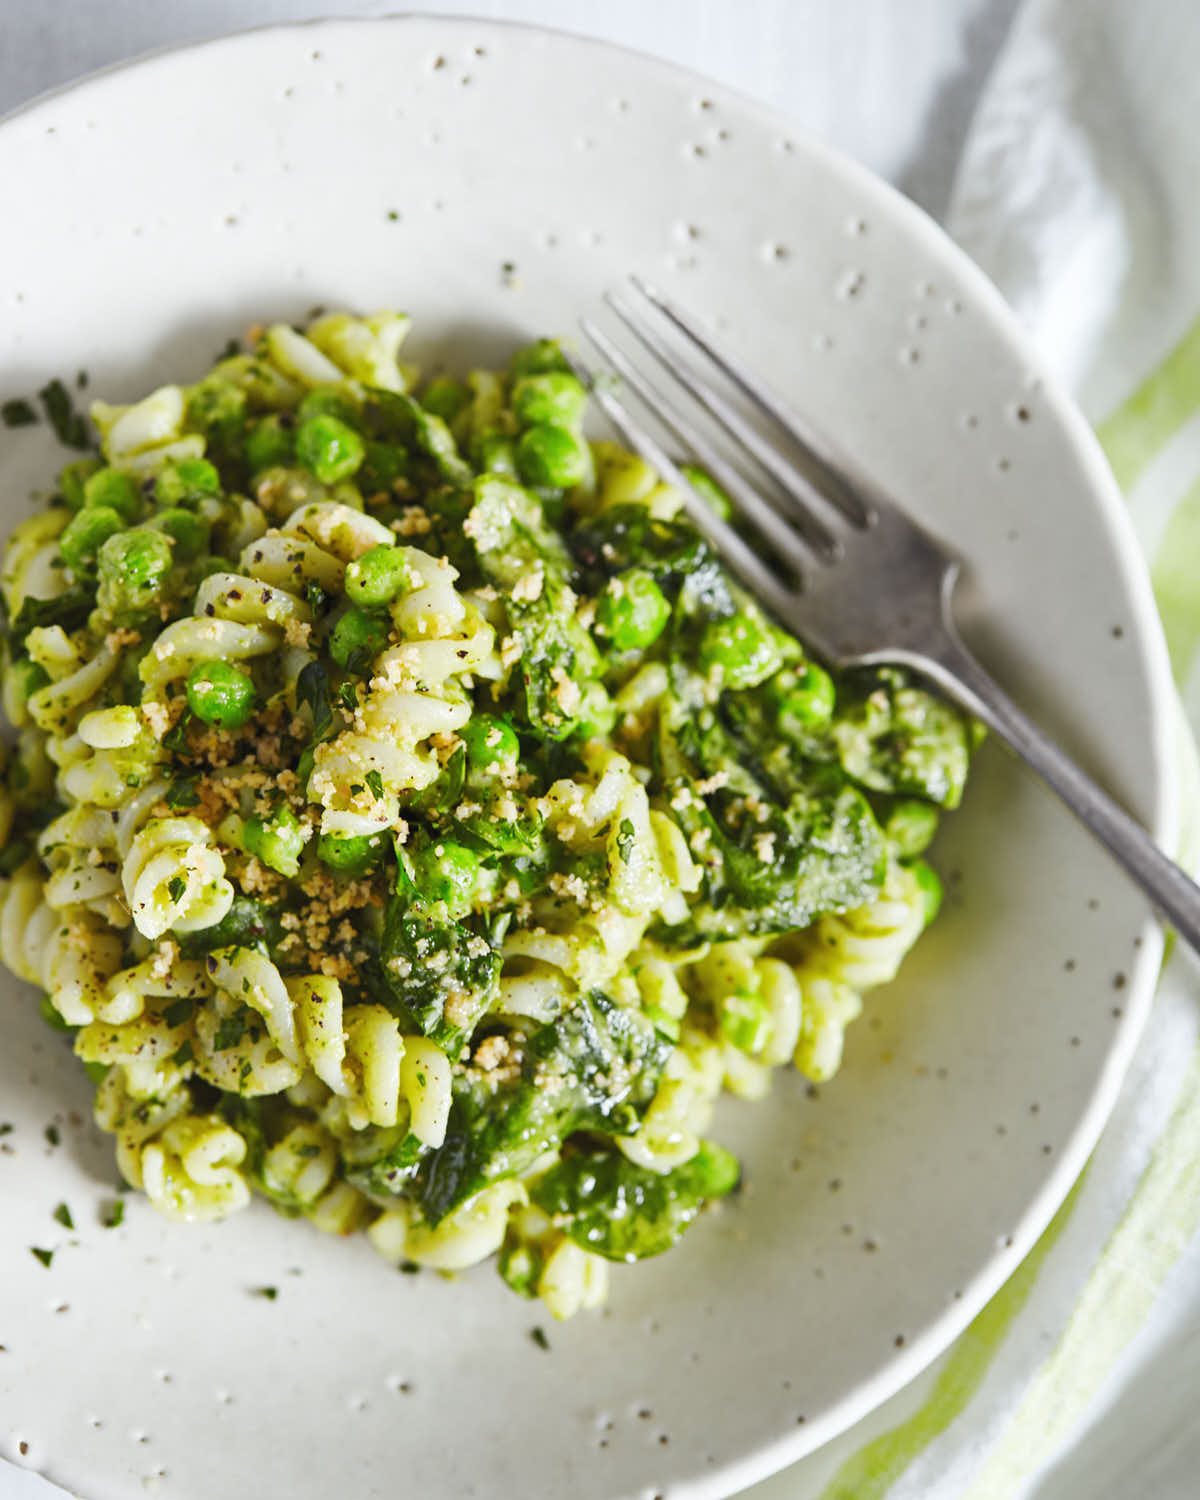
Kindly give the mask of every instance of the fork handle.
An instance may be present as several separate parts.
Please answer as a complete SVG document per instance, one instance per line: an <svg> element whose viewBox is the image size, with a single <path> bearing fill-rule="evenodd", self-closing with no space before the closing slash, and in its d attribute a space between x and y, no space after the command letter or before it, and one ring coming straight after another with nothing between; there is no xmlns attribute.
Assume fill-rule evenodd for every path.
<svg viewBox="0 0 1200 1500"><path fill-rule="evenodd" d="M1008 744L1037 773L1109 850L1195 952L1200 953L1200 887L1157 847L1150 835L1019 709L953 633L948 635L945 644L929 655L924 667L943 689Z"/></svg>

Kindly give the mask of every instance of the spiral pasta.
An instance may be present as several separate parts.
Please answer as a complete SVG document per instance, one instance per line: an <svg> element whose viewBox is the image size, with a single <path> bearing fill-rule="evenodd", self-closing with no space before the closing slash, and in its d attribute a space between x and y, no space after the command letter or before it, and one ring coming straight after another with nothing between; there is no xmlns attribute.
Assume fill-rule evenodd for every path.
<svg viewBox="0 0 1200 1500"><path fill-rule="evenodd" d="M194 385L166 384L128 405L93 405L99 448L62 468L49 504L14 530L0 568L8 628L0 648L0 702L18 733L0 760L0 960L45 996L43 1008L96 1080L95 1122L113 1136L120 1172L171 1219L214 1221L244 1206L252 1193L332 1234L365 1231L388 1261L456 1273L493 1254L506 1284L563 1319L604 1300L609 1264L659 1254L738 1180L738 1163L707 1136L721 1091L756 1100L788 1062L815 1081L832 1076L865 992L888 981L938 904L938 881L920 855L961 791L971 726L904 676L826 674L750 600L682 514L680 496L635 454L585 436L587 394L553 340L518 349L508 368L425 380L399 360L407 315L338 313L262 328Z"/></svg>

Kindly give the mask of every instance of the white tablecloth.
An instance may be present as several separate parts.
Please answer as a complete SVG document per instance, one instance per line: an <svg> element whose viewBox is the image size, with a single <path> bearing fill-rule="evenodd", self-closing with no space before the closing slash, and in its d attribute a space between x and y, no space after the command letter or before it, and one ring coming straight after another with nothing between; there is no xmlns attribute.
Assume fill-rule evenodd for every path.
<svg viewBox="0 0 1200 1500"><path fill-rule="evenodd" d="M945 212L966 129L1014 14L1018 0L795 0L605 0L479 0L457 7L434 0L421 0L425 14L465 9L478 16L531 21L595 35L669 58L783 110L797 123L890 179L937 217ZM147 51L252 25L305 18L316 10L331 14L383 14L395 3L338 4L338 0L35 0L0 0L0 113L92 69ZM1190 1376L1188 1346L1169 1349L1131 1388L1119 1408L1124 1422L1153 1422L1155 1411L1175 1411L1169 1393ZM1112 1472L1120 1441L1119 1424L1088 1443L1055 1493L1057 1500L1094 1493L1088 1473ZM49 1500L64 1493L0 1461L0 1500ZM1198 1473L1200 1465L1180 1463L1182 1435L1173 1428L1171 1473ZM763 1500L782 1500L791 1493L784 1475L758 1488ZM1174 1489L1166 1478L1153 1500L1200 1493L1200 1481L1190 1490Z"/></svg>

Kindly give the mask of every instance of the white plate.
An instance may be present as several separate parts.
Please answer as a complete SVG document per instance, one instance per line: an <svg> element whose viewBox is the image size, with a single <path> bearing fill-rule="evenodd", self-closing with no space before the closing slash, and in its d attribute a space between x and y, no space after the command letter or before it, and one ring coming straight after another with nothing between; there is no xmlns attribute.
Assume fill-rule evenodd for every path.
<svg viewBox="0 0 1200 1500"><path fill-rule="evenodd" d="M805 1453L885 1398L947 1344L1017 1264L1061 1200L1094 1143L1145 1014L1161 945L1145 903L1033 780L990 746L937 851L949 879L946 912L854 1031L843 1073L819 1092L783 1076L767 1105L727 1105L716 1132L745 1156L747 1191L662 1260L615 1274L610 1312L549 1329L549 1353L528 1337L545 1313L511 1296L488 1266L451 1282L394 1274L362 1243L334 1243L261 1207L219 1228L168 1227L134 1199L122 1229L101 1229L96 1209L115 1181L109 1148L84 1125L88 1093L67 1050L40 1026L31 994L10 981L5 996L0 1115L16 1127L0 1144L0 1451L97 1500L149 1493L198 1500L256 1487L293 1496L703 1497L728 1492ZM93 390L118 399L202 369L251 318L302 315L312 304L405 307L417 316L415 344L486 363L537 332L565 332L625 270L638 267L729 328L746 355L967 556L969 630L1026 705L1077 748L1161 837L1173 831L1168 675L1149 593L1115 490L1082 420L1043 379L995 293L920 213L860 169L789 133L786 122L697 78L605 45L488 23L400 19L268 30L168 55L100 77L36 104L0 128L0 177L10 212L0 244L0 395L16 395L85 366ZM5 520L26 513L25 491L56 462L40 429L1 435ZM60 1200L72 1207L73 1234L51 1218ZM56 1249L47 1271L28 1247Z"/></svg>

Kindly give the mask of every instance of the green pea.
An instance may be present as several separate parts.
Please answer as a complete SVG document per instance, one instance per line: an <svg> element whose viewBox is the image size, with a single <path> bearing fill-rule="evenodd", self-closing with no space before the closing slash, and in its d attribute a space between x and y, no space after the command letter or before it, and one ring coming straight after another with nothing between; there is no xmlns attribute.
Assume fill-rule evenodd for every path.
<svg viewBox="0 0 1200 1500"><path fill-rule="evenodd" d="M611 579L597 601L596 624L618 651L645 649L658 638L670 617L671 608L652 575L643 569L631 568Z"/></svg>
<svg viewBox="0 0 1200 1500"><path fill-rule="evenodd" d="M169 572L172 562L172 544L164 534L147 526L140 526L110 536L103 544L99 553L99 565L102 578L118 583L131 593L143 594L155 590Z"/></svg>
<svg viewBox="0 0 1200 1500"><path fill-rule="evenodd" d="M445 375L432 378L425 387L420 397L420 404L425 410L449 423L469 404L471 398L469 389L461 382Z"/></svg>
<svg viewBox="0 0 1200 1500"><path fill-rule="evenodd" d="M917 880L924 906L924 921L926 926L932 922L939 912L943 897L943 887L940 878L931 866L924 859L918 859L909 866Z"/></svg>
<svg viewBox="0 0 1200 1500"><path fill-rule="evenodd" d="M524 376L556 371L569 372L570 368L557 341L544 337L524 347L515 353L510 363L510 371L514 380Z"/></svg>
<svg viewBox="0 0 1200 1500"><path fill-rule="evenodd" d="M220 475L214 465L205 459L180 459L167 464L158 474L155 481L155 496L159 505L166 507L193 505L200 500L221 495Z"/></svg>
<svg viewBox="0 0 1200 1500"><path fill-rule="evenodd" d="M366 439L364 461L357 475L357 481L364 496L392 492L397 481L406 478L410 465L407 450L400 444Z"/></svg>
<svg viewBox="0 0 1200 1500"><path fill-rule="evenodd" d="M925 850L933 838L938 826L938 811L933 805L914 799L906 799L896 803L887 816L884 829L886 835L902 859L914 858Z"/></svg>
<svg viewBox="0 0 1200 1500"><path fill-rule="evenodd" d="M324 385L313 388L305 395L296 411L296 424L302 425L314 417L332 417L349 426L357 428L360 418L360 413L355 403L347 395L342 387L334 385Z"/></svg>
<svg viewBox="0 0 1200 1500"><path fill-rule="evenodd" d="M192 511L179 507L172 507L158 513L148 524L174 538L176 545L176 556L189 561L209 551L212 527L210 522Z"/></svg>
<svg viewBox="0 0 1200 1500"><path fill-rule="evenodd" d="M771 628L755 614L742 612L728 619L710 622L702 635L699 648L700 665L706 673L719 669L723 686L737 690L756 685L779 667L779 653Z"/></svg>
<svg viewBox="0 0 1200 1500"><path fill-rule="evenodd" d="M94 558L101 547L108 539L125 529L125 522L118 512L108 507L89 507L79 511L59 536L59 544L62 557L67 566L78 573Z"/></svg>
<svg viewBox="0 0 1200 1500"><path fill-rule="evenodd" d="M430 844L414 856L414 882L420 894L432 901L443 901L453 909L464 909L469 906L477 885L480 869L478 856L468 846L446 840Z"/></svg>
<svg viewBox="0 0 1200 1500"><path fill-rule="evenodd" d="M507 720L486 714L476 714L457 732L465 745L468 759L472 767L482 770L515 765L520 753L519 739Z"/></svg>
<svg viewBox="0 0 1200 1500"><path fill-rule="evenodd" d="M329 651L335 661L340 665L356 672L363 672L387 646L390 624L386 619L355 607L349 609L340 617L329 639Z"/></svg>
<svg viewBox="0 0 1200 1500"><path fill-rule="evenodd" d="M680 471L718 517L724 520L730 520L733 514L734 508L728 494L706 471L693 464L681 464Z"/></svg>
<svg viewBox="0 0 1200 1500"><path fill-rule="evenodd" d="M253 682L249 676L225 661L212 660L198 663L189 674L186 683L186 692L189 708L201 721L223 728L240 728L249 722L256 706L257 696Z"/></svg>
<svg viewBox="0 0 1200 1500"><path fill-rule="evenodd" d="M275 466L286 465L291 462L294 454L294 424L290 418L274 413L254 422L247 430L244 446L245 462L253 475Z"/></svg>
<svg viewBox="0 0 1200 1500"><path fill-rule="evenodd" d="M414 578L414 571L408 562L403 548L379 543L347 566L345 577L345 592L354 603L365 608L377 608L385 606L411 586Z"/></svg>
<svg viewBox="0 0 1200 1500"><path fill-rule="evenodd" d="M476 450L478 467L483 471L502 475L509 478L517 478L516 444L511 436L498 432L489 432L479 438Z"/></svg>
<svg viewBox="0 0 1200 1500"><path fill-rule="evenodd" d="M587 401L587 391L572 373L556 370L540 374L522 376L513 386L511 402L513 412L522 427L543 423L575 429L582 420Z"/></svg>
<svg viewBox="0 0 1200 1500"><path fill-rule="evenodd" d="M298 427L296 438L296 460L325 484L332 484L352 476L360 468L365 456L364 439L349 425L335 416L319 415L311 418Z"/></svg>
<svg viewBox="0 0 1200 1500"><path fill-rule="evenodd" d="M801 731L810 731L825 727L831 720L835 709L836 691L832 677L814 662L805 662L794 675L795 680L781 699L778 712L780 725L786 734L790 726Z"/></svg>
<svg viewBox="0 0 1200 1500"><path fill-rule="evenodd" d="M340 837L335 835L321 834L318 840L316 853L319 859L333 871L349 877L356 877L364 873L377 861L384 851L385 840L383 835Z"/></svg>
<svg viewBox="0 0 1200 1500"><path fill-rule="evenodd" d="M88 478L102 467L101 461L93 457L88 457L69 462L60 471L57 484L58 493L68 506L75 510L82 508L84 501L84 486Z"/></svg>
<svg viewBox="0 0 1200 1500"><path fill-rule="evenodd" d="M246 393L232 382L209 377L189 391L187 406L187 425L190 430L198 430L216 439L223 445L235 442L245 424L248 403Z"/></svg>
<svg viewBox="0 0 1200 1500"><path fill-rule="evenodd" d="M590 472L590 456L584 439L563 427L550 424L535 424L524 431L517 443L516 462L520 478L527 484L556 488L571 488L585 480Z"/></svg>
<svg viewBox="0 0 1200 1500"><path fill-rule="evenodd" d="M283 804L276 809L267 821L253 816L246 821L244 835L247 852L257 856L271 868L291 878L298 874L299 860L305 842L304 829L289 806Z"/></svg>
<svg viewBox="0 0 1200 1500"><path fill-rule="evenodd" d="M83 487L83 507L106 507L115 511L128 523L135 521L142 511L142 499L138 488L128 474L113 468L103 468L89 477Z"/></svg>

